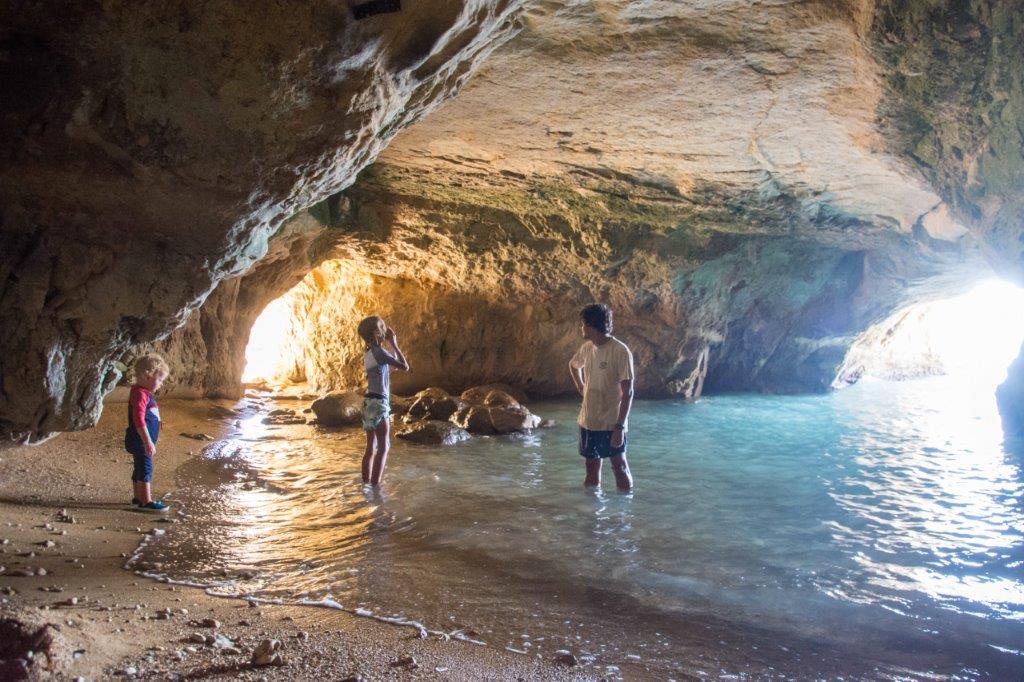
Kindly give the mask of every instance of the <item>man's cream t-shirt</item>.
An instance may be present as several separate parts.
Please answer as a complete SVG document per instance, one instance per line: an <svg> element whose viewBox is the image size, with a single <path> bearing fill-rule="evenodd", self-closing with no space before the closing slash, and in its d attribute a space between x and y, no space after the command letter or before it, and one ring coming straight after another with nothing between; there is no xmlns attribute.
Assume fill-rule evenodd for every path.
<svg viewBox="0 0 1024 682"><path fill-rule="evenodd" d="M634 379L632 354L625 344L611 336L608 341L599 346L590 341L586 341L575 354L570 363L571 367L583 370L584 378L583 400L578 422L581 427L589 430L608 431L613 430L618 419L618 411L621 398L620 381ZM623 424L624 428L628 428L628 424Z"/></svg>

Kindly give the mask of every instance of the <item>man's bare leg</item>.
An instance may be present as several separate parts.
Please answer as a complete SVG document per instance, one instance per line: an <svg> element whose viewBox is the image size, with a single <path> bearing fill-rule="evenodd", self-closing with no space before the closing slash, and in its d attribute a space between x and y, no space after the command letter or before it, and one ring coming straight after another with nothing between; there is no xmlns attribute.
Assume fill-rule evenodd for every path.
<svg viewBox="0 0 1024 682"><path fill-rule="evenodd" d="M599 458L585 458L586 474L584 486L588 488L600 488L601 482L601 476L602 460Z"/></svg>
<svg viewBox="0 0 1024 682"><path fill-rule="evenodd" d="M633 483L628 463L625 454L611 457L611 463L615 477L618 490L622 492L627 492L632 491Z"/></svg>

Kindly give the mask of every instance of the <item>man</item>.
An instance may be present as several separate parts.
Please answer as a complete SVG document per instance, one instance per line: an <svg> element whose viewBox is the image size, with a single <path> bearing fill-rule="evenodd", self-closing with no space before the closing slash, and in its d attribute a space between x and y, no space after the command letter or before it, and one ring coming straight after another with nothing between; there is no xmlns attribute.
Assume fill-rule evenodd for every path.
<svg viewBox="0 0 1024 682"><path fill-rule="evenodd" d="M606 304L591 304L581 310L581 331L585 341L569 363L572 378L583 399L578 421L580 432L579 452L585 458L586 474L584 485L589 488L600 488L602 460L610 457L618 489L625 493L632 489L632 480L626 457L628 418L632 403L634 376L632 354L626 345L612 335L612 310Z"/></svg>

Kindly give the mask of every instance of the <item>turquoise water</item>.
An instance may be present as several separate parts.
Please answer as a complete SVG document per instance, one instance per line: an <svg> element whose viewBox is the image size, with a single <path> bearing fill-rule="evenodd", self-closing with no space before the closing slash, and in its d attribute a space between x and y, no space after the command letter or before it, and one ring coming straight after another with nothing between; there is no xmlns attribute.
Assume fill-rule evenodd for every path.
<svg viewBox="0 0 1024 682"><path fill-rule="evenodd" d="M867 382L827 396L717 396L693 404L640 401L633 412L630 452L636 493L620 495L608 470L603 494L582 490L583 466L575 450L574 403L538 403L534 410L559 425L522 438L480 438L446 449L396 443L381 492L365 491L358 482L362 435L356 432L322 432L309 427L268 428L255 421L179 472L178 502L190 518L143 547L134 565L153 574L209 585L216 592L335 604L361 613L414 619L428 628L545 658L562 649L593 657L593 674L615 676L619 670L645 670L653 675L715 677L726 674L879 677L1024 678L1024 448L1004 443L990 387L940 378L900 383Z"/></svg>

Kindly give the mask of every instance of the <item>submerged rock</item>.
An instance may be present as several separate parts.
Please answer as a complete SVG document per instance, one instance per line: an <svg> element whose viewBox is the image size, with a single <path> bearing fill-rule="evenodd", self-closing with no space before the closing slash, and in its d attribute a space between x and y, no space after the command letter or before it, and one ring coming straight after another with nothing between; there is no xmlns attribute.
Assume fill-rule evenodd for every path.
<svg viewBox="0 0 1024 682"><path fill-rule="evenodd" d="M517 404L504 406L466 405L451 417L451 421L475 435L503 434L534 429L540 425L541 419L523 406Z"/></svg>
<svg viewBox="0 0 1024 682"><path fill-rule="evenodd" d="M306 419L298 414L293 410L287 409L275 409L269 413L269 415L261 420L263 424L272 425L285 425L306 424Z"/></svg>
<svg viewBox="0 0 1024 682"><path fill-rule="evenodd" d="M347 391L328 394L313 402L311 407L320 425L328 427L353 426L360 424L363 396L355 391Z"/></svg>
<svg viewBox="0 0 1024 682"><path fill-rule="evenodd" d="M397 434L398 438L417 444L434 445L452 445L467 440L471 437L467 431L447 421L437 420L429 420L416 423Z"/></svg>

